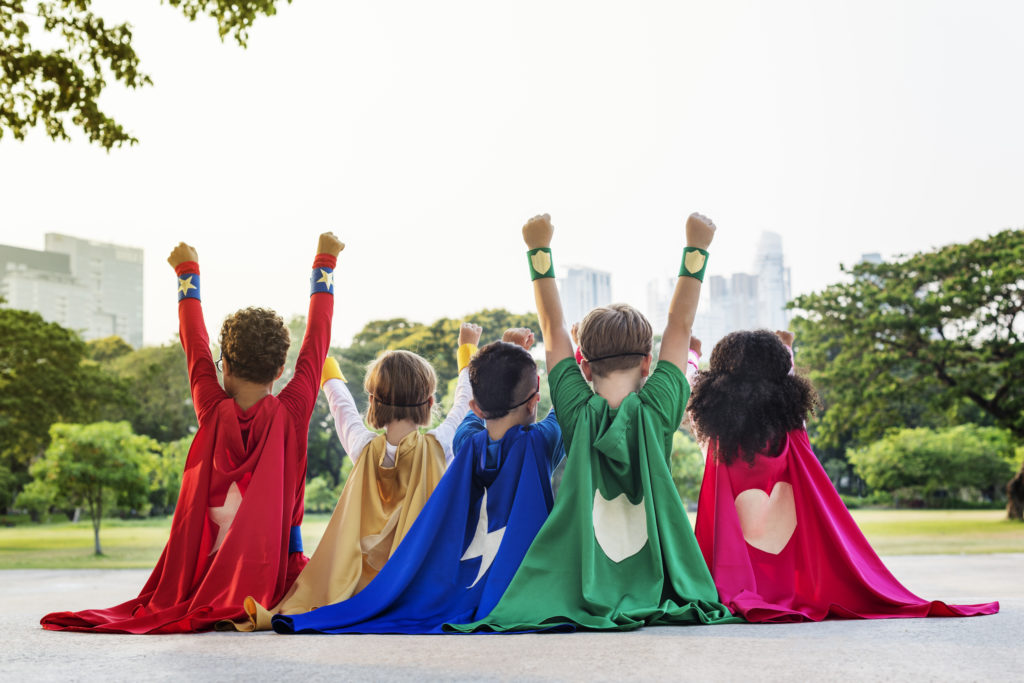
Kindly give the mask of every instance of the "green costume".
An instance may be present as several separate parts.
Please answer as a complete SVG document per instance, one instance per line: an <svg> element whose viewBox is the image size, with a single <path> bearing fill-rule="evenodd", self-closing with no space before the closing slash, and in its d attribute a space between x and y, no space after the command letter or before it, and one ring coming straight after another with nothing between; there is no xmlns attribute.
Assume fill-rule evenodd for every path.
<svg viewBox="0 0 1024 683"><path fill-rule="evenodd" d="M572 358L566 358L549 375L552 401L561 426L567 453L566 470L552 512L535 539L502 599L485 619L472 624L452 626L454 630L524 631L571 627L628 630L647 624L679 624L739 622L718 599L717 592L668 469L673 433L681 422L690 388L680 368L663 360L639 392L628 395L617 409L611 409L605 399L593 393Z"/></svg>

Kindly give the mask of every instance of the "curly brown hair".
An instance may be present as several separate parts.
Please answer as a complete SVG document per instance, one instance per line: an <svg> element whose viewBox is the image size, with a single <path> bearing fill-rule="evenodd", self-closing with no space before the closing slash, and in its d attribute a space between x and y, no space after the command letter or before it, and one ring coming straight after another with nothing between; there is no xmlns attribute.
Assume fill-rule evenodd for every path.
<svg viewBox="0 0 1024 683"><path fill-rule="evenodd" d="M697 374L688 408L697 437L711 442L719 459L728 465L740 458L752 464L756 456L776 457L780 455L788 432L803 428L807 416L814 412L818 399L812 384L806 377L789 373L792 363L789 352L777 336L766 330L732 332L716 344L711 355L709 370Z"/></svg>
<svg viewBox="0 0 1024 683"><path fill-rule="evenodd" d="M230 367L231 374L240 379L261 384L272 383L285 363L290 342L290 334L282 318L272 310L254 307L248 307L228 316L223 322L219 339L222 355Z"/></svg>

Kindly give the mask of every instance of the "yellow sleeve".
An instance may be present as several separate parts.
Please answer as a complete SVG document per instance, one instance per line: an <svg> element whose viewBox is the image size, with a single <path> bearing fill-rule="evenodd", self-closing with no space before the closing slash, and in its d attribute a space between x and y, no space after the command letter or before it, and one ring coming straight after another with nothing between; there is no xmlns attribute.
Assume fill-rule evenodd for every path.
<svg viewBox="0 0 1024 683"><path fill-rule="evenodd" d="M467 367L471 359L476 353L478 349L476 345L467 343L459 347L457 353L458 372L461 373L461 371Z"/></svg>
<svg viewBox="0 0 1024 683"><path fill-rule="evenodd" d="M321 378L321 389L328 379L339 379L344 382L348 382L347 381L343 374L337 361L332 357L328 356L325 361L322 369Z"/></svg>

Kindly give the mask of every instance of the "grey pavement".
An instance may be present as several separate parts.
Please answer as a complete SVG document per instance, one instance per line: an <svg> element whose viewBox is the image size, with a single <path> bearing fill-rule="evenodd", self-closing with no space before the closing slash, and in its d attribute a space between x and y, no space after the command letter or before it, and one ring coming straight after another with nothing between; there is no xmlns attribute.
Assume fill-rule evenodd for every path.
<svg viewBox="0 0 1024 683"><path fill-rule="evenodd" d="M901 556L884 558L891 570L907 587L924 598L966 603L1000 600L1002 612L993 616L956 619L891 619L804 624L655 627L627 633L413 636L343 635L329 636L217 633L186 635L130 636L49 632L39 628L38 618L49 611L107 607L135 596L149 573L144 570L0 570L0 681L79 680L329 680L677 680L1022 680L1024 664L1024 554Z"/></svg>

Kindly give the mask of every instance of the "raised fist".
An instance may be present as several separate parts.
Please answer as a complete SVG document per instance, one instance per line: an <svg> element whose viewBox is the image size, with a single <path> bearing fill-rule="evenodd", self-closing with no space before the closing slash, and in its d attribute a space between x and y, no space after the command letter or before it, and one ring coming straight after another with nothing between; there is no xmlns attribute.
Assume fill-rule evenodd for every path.
<svg viewBox="0 0 1024 683"><path fill-rule="evenodd" d="M571 337L573 342L577 347L580 345L579 340L578 334L580 323L578 322L574 322L571 328Z"/></svg>
<svg viewBox="0 0 1024 683"><path fill-rule="evenodd" d="M694 351L699 356L701 355L702 345L701 340L695 336L691 335L689 342L689 349Z"/></svg>
<svg viewBox="0 0 1024 683"><path fill-rule="evenodd" d="M458 344L460 346L467 344L478 345L482 332L482 327L473 323L465 322L460 325Z"/></svg>
<svg viewBox="0 0 1024 683"><path fill-rule="evenodd" d="M710 219L694 211L687 219L685 227L687 246L696 247L706 250L712 241L717 228Z"/></svg>
<svg viewBox="0 0 1024 683"><path fill-rule="evenodd" d="M198 255L195 248L181 241L171 252L167 260L171 267L175 268L182 263L190 261L198 263Z"/></svg>
<svg viewBox="0 0 1024 683"><path fill-rule="evenodd" d="M553 233L553 227L548 213L532 217L523 227L522 232L524 240L529 249L534 249L540 247L549 247Z"/></svg>
<svg viewBox="0 0 1024 683"><path fill-rule="evenodd" d="M515 344L520 346L528 351L531 349L535 342L535 338L534 333L528 328L520 327L518 328L511 328L505 331L502 338L502 341Z"/></svg>
<svg viewBox="0 0 1024 683"><path fill-rule="evenodd" d="M782 330L777 330L775 333L778 338L787 346L792 347L793 343L795 339L795 335L791 332Z"/></svg>
<svg viewBox="0 0 1024 683"><path fill-rule="evenodd" d="M329 254L336 257L344 248L345 245L331 232L325 232L320 235L317 249L317 253Z"/></svg>

